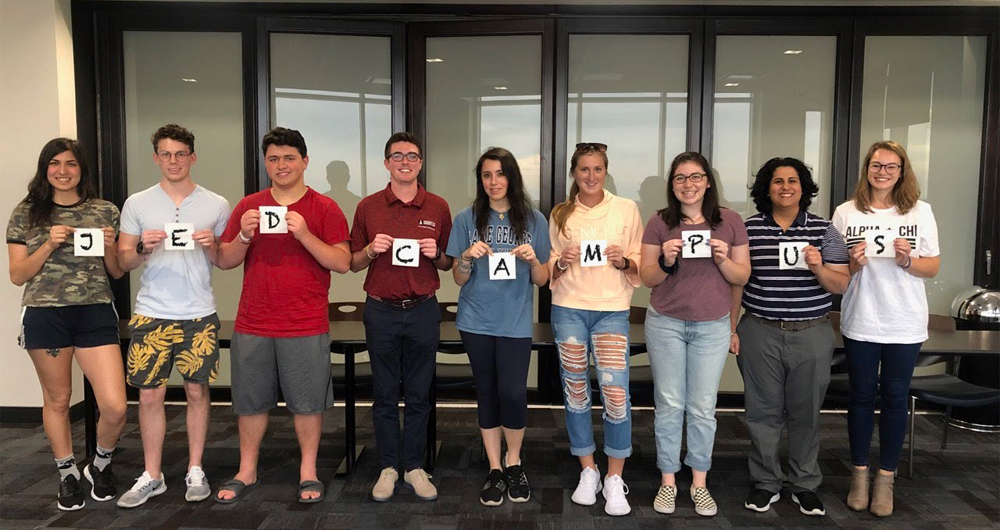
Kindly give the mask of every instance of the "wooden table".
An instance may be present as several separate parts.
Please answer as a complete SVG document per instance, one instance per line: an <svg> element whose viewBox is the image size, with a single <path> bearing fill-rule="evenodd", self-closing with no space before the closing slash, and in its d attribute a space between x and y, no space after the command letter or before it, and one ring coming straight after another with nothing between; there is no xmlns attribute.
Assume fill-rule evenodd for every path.
<svg viewBox="0 0 1000 530"><path fill-rule="evenodd" d="M345 434L346 456L337 474L349 474L354 468L358 454L364 448L356 444L356 399L355 380L356 354L367 350L363 322L353 321L330 322L331 352L345 355ZM928 340L923 343L920 354L943 356L1000 356L1000 331L946 331L930 330ZM539 352L538 374L539 390L544 399L550 398L557 377L556 344L549 324L534 324L532 349ZM87 456L92 455L96 448L96 402L90 383L85 381L86 443ZM442 322L438 351L445 353L463 353L464 348L454 322ZM642 324L631 324L630 329L630 349L632 355L646 352L645 330ZM436 410L432 408L428 429L428 467L433 467L436 444ZM219 347L229 349L233 334L233 321L222 321L219 336ZM125 357L130 337L126 321L122 320L119 325L122 348ZM843 352L843 341L836 324L836 351ZM431 400L435 403L435 385L431 386Z"/></svg>

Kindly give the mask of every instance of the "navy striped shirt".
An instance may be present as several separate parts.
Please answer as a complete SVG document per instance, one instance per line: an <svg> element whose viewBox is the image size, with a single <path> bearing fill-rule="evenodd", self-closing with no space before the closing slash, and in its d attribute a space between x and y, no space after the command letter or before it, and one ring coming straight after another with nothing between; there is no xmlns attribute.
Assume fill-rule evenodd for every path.
<svg viewBox="0 0 1000 530"><path fill-rule="evenodd" d="M783 231L770 214L759 213L748 218L745 223L748 231L751 262L751 275L744 289L742 305L751 314L765 319L790 321L815 319L823 316L832 309L832 295L824 290L811 270L779 270L779 242L806 242L820 250L824 263L839 265L848 265L848 252L843 238L831 222L807 212L800 212L788 229Z"/></svg>

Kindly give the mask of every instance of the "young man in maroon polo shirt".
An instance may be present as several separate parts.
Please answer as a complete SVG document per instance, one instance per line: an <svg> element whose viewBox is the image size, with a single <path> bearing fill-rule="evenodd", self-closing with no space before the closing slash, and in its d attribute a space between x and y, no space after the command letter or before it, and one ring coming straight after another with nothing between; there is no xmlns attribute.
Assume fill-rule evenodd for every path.
<svg viewBox="0 0 1000 530"><path fill-rule="evenodd" d="M372 492L373 499L382 503L392 497L402 464L405 480L420 498L431 501L437 497L437 490L422 467L426 443L426 430L430 410L429 394L434 374L441 316L435 293L440 286L438 270L450 270L453 260L444 254L452 224L449 207L444 199L426 191L417 181L422 165L422 151L419 140L411 133L397 132L386 142L384 163L391 180L385 189L363 199L357 208L351 233L352 272L369 268L363 288L368 295L363 316L374 384L372 416L382 472ZM398 405L401 380L404 394L403 459L398 453L400 434Z"/></svg>
<svg viewBox="0 0 1000 530"><path fill-rule="evenodd" d="M324 411L333 404L329 342L328 297L331 270L343 274L350 268L351 256L346 218L334 201L304 185L304 174L308 161L305 142L299 131L278 127L267 133L262 142L266 169L273 187L243 198L232 211L219 252L219 268L229 269L244 263L244 280L231 348L233 410L238 416L240 444L240 469L234 478L221 485L215 499L221 503L232 503L258 480L257 467L260 445L267 428L269 411L277 405L279 389L293 418L301 453L298 501L306 504L321 501L325 491L317 475L316 462Z"/></svg>

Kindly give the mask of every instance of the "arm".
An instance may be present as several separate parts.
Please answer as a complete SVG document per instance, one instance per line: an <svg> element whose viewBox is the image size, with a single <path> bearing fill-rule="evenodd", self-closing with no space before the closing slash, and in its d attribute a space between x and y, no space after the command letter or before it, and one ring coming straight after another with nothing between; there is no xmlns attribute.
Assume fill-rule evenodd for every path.
<svg viewBox="0 0 1000 530"><path fill-rule="evenodd" d="M741 309L742 296L744 290L742 285L738 285L730 284L731 296L730 321L731 336L730 339L730 352L739 356L740 346L739 337L736 331L738 325Z"/></svg>
<svg viewBox="0 0 1000 530"><path fill-rule="evenodd" d="M454 280L459 287L464 286L470 279L473 268L473 264L475 260L485 255L491 255L492 251L488 245L481 241L475 241L470 247L463 251L454 269L452 269Z"/></svg>
<svg viewBox="0 0 1000 530"><path fill-rule="evenodd" d="M659 265L659 257L661 254L661 250L660 246L649 244L643 244L641 253L640 277L644 286L651 288L660 284L665 281L668 275Z"/></svg>
<svg viewBox="0 0 1000 530"><path fill-rule="evenodd" d="M50 228L48 240L37 249L29 255L27 245L22 243L8 243L9 263L9 274L12 282L17 286L22 286L28 281L39 273L50 255L62 244L66 242L69 234L73 232L73 228L63 225L57 225Z"/></svg>
<svg viewBox="0 0 1000 530"><path fill-rule="evenodd" d="M219 239L217 239L211 229L203 229L192 234L192 239L201 246L202 250L206 255L213 266L218 266L218 252L220 244Z"/></svg>
<svg viewBox="0 0 1000 530"><path fill-rule="evenodd" d="M525 261L529 264L532 283L537 286L543 286L548 280L548 267L539 261L531 244L523 244L512 250L512 254L517 258Z"/></svg>
<svg viewBox="0 0 1000 530"><path fill-rule="evenodd" d="M375 238L367 245L360 250L352 253L351 257L350 270L353 272L357 272L366 268L376 259L382 254L390 250L393 243L393 238L385 234L376 234Z"/></svg>
<svg viewBox="0 0 1000 530"><path fill-rule="evenodd" d="M117 279L121 278L125 272L119 263L118 257L118 253L115 240L115 233L114 228L108 227L103 227L104 237L104 255L103 260L106 271L112 278Z"/></svg>
<svg viewBox="0 0 1000 530"><path fill-rule="evenodd" d="M323 267L340 274L344 274L349 271L353 257L350 251L349 242L345 241L340 242L330 246L311 233L310 233L303 236L300 241L306 249Z"/></svg>
<svg viewBox="0 0 1000 530"><path fill-rule="evenodd" d="M844 294L850 281L849 265L843 264L824 263L821 252L815 247L811 245L807 245L803 250L804 259L806 264L814 275L823 289L832 294Z"/></svg>
<svg viewBox="0 0 1000 530"><path fill-rule="evenodd" d="M223 270L227 270L235 268L244 262L251 240L259 224L260 218L259 210L254 208L244 211L240 218L240 230L237 235L231 241L222 243L217 250L218 267ZM240 208L240 204L237 204L237 212Z"/></svg>
<svg viewBox="0 0 1000 530"><path fill-rule="evenodd" d="M933 278L939 273L940 267L940 256L931 257L913 258L911 264L906 270L910 274L919 278Z"/></svg>
<svg viewBox="0 0 1000 530"><path fill-rule="evenodd" d="M731 248L731 257L726 256L724 252L719 252L723 249L722 245L713 247L715 250L714 257L719 268L723 276L728 283L741 286L746 284L750 275L750 267L749 244L744 244ZM725 242L719 242L728 247ZM710 241L720 241L715 239Z"/></svg>

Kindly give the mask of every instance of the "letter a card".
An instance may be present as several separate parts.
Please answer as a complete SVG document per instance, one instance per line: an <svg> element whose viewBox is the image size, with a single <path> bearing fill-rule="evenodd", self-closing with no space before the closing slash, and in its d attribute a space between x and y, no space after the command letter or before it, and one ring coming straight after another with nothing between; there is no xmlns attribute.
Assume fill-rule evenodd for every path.
<svg viewBox="0 0 1000 530"><path fill-rule="evenodd" d="M488 256L489 276L489 280L512 280L516 279L516 262L512 253L495 253Z"/></svg>
<svg viewBox="0 0 1000 530"><path fill-rule="evenodd" d="M192 236L194 229L193 223L166 223L164 229L167 234L164 244L165 250L190 250L195 248L194 242Z"/></svg>
<svg viewBox="0 0 1000 530"><path fill-rule="evenodd" d="M711 239L711 231L707 230L689 230L681 232L681 238L683 242L682 258L712 258L712 251L708 241Z"/></svg>
<svg viewBox="0 0 1000 530"><path fill-rule="evenodd" d="M581 266L586 267L603 266L607 265L607 258L604 253L607 247L607 240L583 240L581 243Z"/></svg>
<svg viewBox="0 0 1000 530"><path fill-rule="evenodd" d="M408 239L396 238L393 240L392 255L392 264L396 266L411 267L418 267L420 254L418 241L414 239Z"/></svg>
<svg viewBox="0 0 1000 530"><path fill-rule="evenodd" d="M282 234L288 232L287 224L285 218L287 211L287 206L263 206L259 207L260 215L259 230L261 234Z"/></svg>

